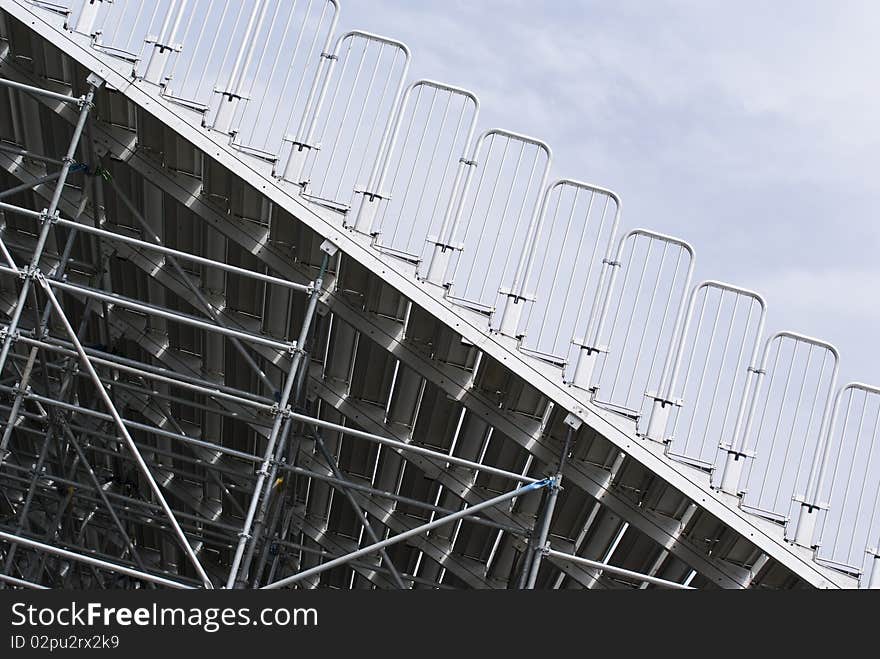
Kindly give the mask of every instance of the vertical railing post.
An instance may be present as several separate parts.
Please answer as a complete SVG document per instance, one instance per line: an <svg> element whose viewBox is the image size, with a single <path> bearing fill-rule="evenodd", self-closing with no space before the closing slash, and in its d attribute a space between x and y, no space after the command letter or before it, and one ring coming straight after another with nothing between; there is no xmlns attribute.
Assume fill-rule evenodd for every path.
<svg viewBox="0 0 880 659"><path fill-rule="evenodd" d="M74 24L73 31L93 37L97 34L95 30L99 15L104 11L107 5L112 4L114 0L85 0L75 25Z"/></svg>
<svg viewBox="0 0 880 659"><path fill-rule="evenodd" d="M153 46L143 79L154 84L161 84L169 58L173 52L180 52L181 46L176 41L179 28L189 0L172 0L172 4L168 9L160 33L153 42Z"/></svg>
<svg viewBox="0 0 880 659"><path fill-rule="evenodd" d="M428 261L424 275L425 281L440 286L447 286L446 275L453 252L463 248L462 244L452 243L462 215L465 201L472 183L474 172L479 165L477 160L481 151L485 136L481 136L474 147L474 151L470 158L462 156L453 185L453 191L440 228L436 237L429 237L428 241L433 247L428 256Z"/></svg>
<svg viewBox="0 0 880 659"><path fill-rule="evenodd" d="M746 437L750 432L756 404L759 394L766 366L767 353L770 342L768 339L760 364L753 360L747 370L743 396L741 400L726 456L721 476L720 490L734 496L741 496L740 483L746 459L753 457L752 452L746 448Z"/></svg>
<svg viewBox="0 0 880 659"><path fill-rule="evenodd" d="M818 513L821 506L819 498L823 489L832 440L839 412L839 407L843 394L849 388L843 387L833 396L831 395L837 379L839 358L836 352L832 347L832 353L835 357L835 363L831 387L827 396L823 414L819 440L814 455L796 528L795 537L795 543L812 549L817 546L816 529Z"/></svg>
<svg viewBox="0 0 880 659"><path fill-rule="evenodd" d="M411 84L404 94L405 74L400 77L393 101L391 113L386 124L380 143L377 155L370 172L367 184L361 195L361 202L353 226L354 230L371 235L374 231L374 222L380 203L389 197L384 190L390 158L396 144L401 120L405 112L410 93L419 82ZM411 55L408 49L404 44L404 50L407 66Z"/></svg>
<svg viewBox="0 0 880 659"><path fill-rule="evenodd" d="M242 79L250 66L268 5L264 0L255 0L246 29L241 41L241 45L228 79L224 87L219 87L214 90L220 97L219 105L215 114L211 128L216 131L229 134L232 130L232 125L241 96L240 92Z"/></svg>
<svg viewBox="0 0 880 659"><path fill-rule="evenodd" d="M628 235L620 240L615 251L615 235L610 235L607 248L603 259L596 294L590 312L582 340L573 339L573 343L579 348L575 364L575 369L569 384L582 390L591 390L593 386L593 376L599 355L608 350L600 346L599 341L609 303L621 265L622 251ZM606 279L608 282L606 290Z"/></svg>
<svg viewBox="0 0 880 659"><path fill-rule="evenodd" d="M311 151L318 147L312 143L314 129L318 115L319 107L314 108L316 97L321 99L317 106L321 104L338 58L339 47L347 34L337 41L335 47L331 50L339 18L339 6L337 0L329 0L334 10L330 26L319 56L319 62L307 96L296 132L290 136L285 136L284 140L291 142L291 152L280 174L272 173L284 180L303 186L306 161Z"/></svg>
<svg viewBox="0 0 880 659"><path fill-rule="evenodd" d="M665 441L665 431L669 417L674 406L680 404L672 398L672 393L675 383L673 377L669 377L671 371L672 376L677 376L677 368L673 369L672 365L674 358L680 364L681 353L674 356L676 343L681 333L682 338L688 329L683 329L685 322L687 305L681 299L675 322L671 331L657 392L653 397L653 401L646 437L661 442ZM690 285L694 269L694 252L687 243L679 243L690 255L688 271L683 290L683 297ZM668 377L668 384L664 381Z"/></svg>
<svg viewBox="0 0 880 659"><path fill-rule="evenodd" d="M519 326L525 302L532 301L527 292L527 286L530 280L531 271L546 216L547 201L551 188L547 186L547 182L552 156L549 146L542 143L539 147L545 149L547 156L547 162L538 189L542 191L540 198L536 201L510 288L498 291L506 297L498 329L499 333L515 338L519 338Z"/></svg>

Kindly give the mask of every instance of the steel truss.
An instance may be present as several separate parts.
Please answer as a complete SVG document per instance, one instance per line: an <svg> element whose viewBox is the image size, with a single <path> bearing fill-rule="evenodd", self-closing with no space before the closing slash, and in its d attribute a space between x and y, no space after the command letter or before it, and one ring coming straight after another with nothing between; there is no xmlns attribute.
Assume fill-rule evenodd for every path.
<svg viewBox="0 0 880 659"><path fill-rule="evenodd" d="M349 588L549 587L606 588L776 587L853 585L812 553L835 425L844 435L864 415L874 388L849 385L866 399L860 410L826 397L817 448L801 449L814 468L790 537L776 497L767 510L743 505L741 467L767 447L748 433L754 407L771 399L767 357L786 340L815 349L828 345L791 332L770 337L758 366L765 310L761 295L721 282L705 281L690 292L695 250L685 241L641 228L619 237L621 199L608 189L566 178L549 183L550 148L540 140L492 128L474 139L480 101L467 90L425 79L405 87L410 51L403 43L356 30L335 36L339 7L330 0L316 30L317 60L294 66L295 44L281 43L308 95L287 120L296 132L279 136L284 118L258 125L267 97L252 105L245 82L269 63L260 38L267 2L254 5L233 68L220 84L221 108L205 98L197 57L214 55L201 38L199 11L172 0L146 68L116 42L131 5L84 9L49 38L31 32L25 0L0 0L0 104L13 112L0 118L0 550L0 587ZM712 481L715 424L744 388L719 487ZM441 169L444 201L426 221L407 192L433 185ZM733 381L712 385L712 344L721 352L721 368L741 340ZM352 48L372 72L363 107L357 80L344 77ZM475 251L487 239L493 255L509 251L510 271ZM85 53L60 53L64 71L56 71L55 50L68 41ZM349 179L359 167L370 174L350 195ZM312 26L281 1L272 11ZM703 434L690 431L704 408L708 416ZM401 66L381 69L382 52L390 52ZM173 50L181 28L193 50ZM722 313L722 296L736 299L730 318ZM749 315L734 333L738 302ZM114 11L116 34L100 27ZM517 160L511 180L505 173L505 157ZM374 108L379 79L388 95ZM834 485L844 508L852 493ZM277 138L290 153L269 151ZM447 118L451 100L464 104Z"/></svg>
<svg viewBox="0 0 880 659"><path fill-rule="evenodd" d="M516 588L534 588L543 557L588 566L662 587L684 587L677 583L550 550L548 534L577 422L569 428L553 478L533 477L322 419L306 410L304 383L309 369L308 347L324 279L336 249L327 243L317 275L308 285L167 247L134 202L102 165L93 166L91 200L112 194L135 220L142 238L90 224L82 203L79 217L62 217L58 209L72 169L95 159L94 145L83 142L95 89L102 81L91 79L89 92L81 98L49 96L81 108L67 154L59 161L20 149L7 151L48 165L60 163L61 169L0 193L5 200L53 185L48 207L39 211L0 201L0 211L32 221L40 228L36 246L29 246L29 265L20 268L14 255L22 246L0 243L4 261L0 273L19 282L19 293L4 331L0 363L7 378L0 386L12 403L0 407L6 418L0 448L0 477L11 492L23 492L14 525L0 530L0 539L8 543L0 586L39 588L48 576L52 585L118 585L107 573L131 579L131 585L176 588L275 588L314 583L319 574L347 565L377 585L401 588L418 586L443 587L443 583L419 577L397 567L386 549L462 520L520 538L523 544ZM520 486L457 510L349 480L322 435L325 431L445 465L507 480ZM258 384L254 392L131 358L85 341L86 335L112 341L109 317L123 314L127 310L226 338ZM302 294L307 298L297 338L286 342L238 327L211 302L181 262ZM98 284L73 283L68 271L77 240L88 240L97 250L127 248L164 261L183 287L196 314L140 301L107 289L106 266L88 278ZM345 498L370 544L347 551L322 551L293 540L292 492L279 492L278 483L288 477L326 483ZM185 430L174 408L199 411L244 423L265 440L263 449L241 450L216 437ZM205 508L185 503L176 492L172 501L163 485L170 478L210 483L222 489L236 509L241 525L223 522ZM432 520L393 535L377 529L371 517L379 500L405 505L429 512ZM532 527L478 514L539 490L548 492ZM189 563L144 558L145 528L160 535L163 556L177 554L166 536L173 536ZM120 469L141 481L126 495L106 480L108 472ZM314 446L324 466L310 469L296 464L306 441ZM207 547L230 556L226 574L204 564ZM279 556L289 550L298 551L300 568L285 576ZM87 548L88 527L99 535L117 534L120 541ZM65 510L87 509L78 526L64 521ZM43 94L40 88L0 80L20 93ZM259 362L264 350L276 356L271 376ZM41 517L50 520L40 540L30 519ZM58 256L44 250L51 235L63 248ZM30 327L21 320L32 315L37 322ZM378 554L378 562L361 560Z"/></svg>
<svg viewBox="0 0 880 659"><path fill-rule="evenodd" d="M336 249L327 244L317 276L308 286L164 246L134 203L113 179L99 174L100 182L131 212L142 232L142 239L61 216L58 208L72 169L79 172L95 153L84 137L99 80L90 77L88 92L81 97L66 96L4 79L0 83L21 93L42 95L79 107L79 118L65 156L58 160L4 146L5 152L60 166L59 170L1 192L3 200L52 183L49 206L39 211L6 202L0 204L5 215L31 219L40 229L27 266L20 266L9 246L0 238L4 261L0 273L17 281L19 292L8 323L3 323L0 365L9 382L0 385L12 404L0 406L6 420L0 445L0 477L9 491L23 491L14 526L0 531L5 542L2 584L39 589L52 559L62 580L51 585L109 584L105 573L120 574L144 585L174 588L257 587L277 588L304 581L339 566L352 565L362 572L390 577L392 585L404 589L416 584L441 585L400 571L385 548L462 519L527 539L531 529L486 518L477 513L546 487L558 493L558 480L532 477L364 431L304 413L304 383L308 365L308 346L324 278ZM115 354L84 342L90 331L106 338L112 334L101 315L126 309L224 336L271 395L253 393ZM328 431L441 463L525 484L509 492L457 510L348 480L321 434ZM202 316L145 303L94 286L71 283L67 272L77 239L128 247L163 258L193 297L193 306ZM182 266L181 261L303 294L308 298L297 339L287 343L230 326ZM290 541L289 519L280 524L284 506L275 505L279 473L327 483L347 499L371 544L339 556ZM245 496L241 527L223 523L177 500L172 505L161 483L168 475L195 480L206 466L205 452L233 460L236 467L216 461L206 469L204 478ZM195 437L186 432L170 411L175 406L187 406L251 424L267 437L260 454L224 445L222 438ZM358 500L356 493L429 511L435 520L382 540ZM175 537L190 565L179 573L158 569L144 560L139 523ZM299 549L305 556L318 554L322 563L277 580L277 546ZM136 472L150 493L144 497L121 494L106 481L107 463ZM232 556L225 579L211 576L203 563L206 544L220 543ZM119 551L86 549L83 543L87 524L120 538ZM272 379L257 362L254 344L272 349L288 363L280 377ZM314 443L329 472L324 473L295 465L303 439ZM136 400L155 407L164 424L122 415ZM89 510L78 529L64 520L65 512L80 506ZM51 519L43 541L34 536L32 516ZM56 259L44 250L52 235L64 248ZM541 553L533 550L534 562L522 574L536 571ZM374 553L380 556L379 564L358 562ZM267 578L260 578L272 562ZM37 322L27 327L31 314Z"/></svg>

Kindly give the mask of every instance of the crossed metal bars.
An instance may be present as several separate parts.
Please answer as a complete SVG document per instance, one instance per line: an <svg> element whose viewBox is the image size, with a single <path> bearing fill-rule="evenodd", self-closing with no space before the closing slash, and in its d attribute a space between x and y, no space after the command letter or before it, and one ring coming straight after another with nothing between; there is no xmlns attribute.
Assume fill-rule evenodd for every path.
<svg viewBox="0 0 880 659"><path fill-rule="evenodd" d="M270 455L274 453L273 436L282 442L285 435L279 435L282 418L295 419L307 424L323 425L344 433L434 458L442 457L443 462L468 467L529 484L510 493L457 512L384 542L394 543L425 532L445 523L472 517L480 510L550 485L553 481L546 479L539 480L419 447L415 447L333 424L285 409L286 415L279 413L278 408L286 403L293 386L293 377L288 378L276 404L271 406L249 398L238 399L230 390L180 377L175 373L157 372L143 364L135 365L129 360L107 359L86 348L66 317L65 311L52 289L57 289L78 297L97 300L187 324L202 330L218 333L233 339L255 343L279 350L295 353L292 363L296 365L301 341L290 344L224 326L218 317L212 318L213 323L89 287L44 277L38 270L32 276L40 285L49 301L54 315L63 326L68 338L67 344L48 342L37 333L31 338L19 332L14 340L31 348L75 355L83 364L89 378L98 389L109 415L71 405L27 390L21 385L13 390L24 400L68 410L111 421L143 473L173 528L186 540L183 529L169 506L141 453L144 447L135 442L128 429L135 428L204 448L241 458L251 457L206 441L188 438L178 432L170 432L122 418L104 387L107 382L96 372L94 364L112 365L127 371L241 404L255 406L276 416L264 456L253 456L253 460L262 466L258 472L252 502L247 513L227 583L228 587L241 585L250 558L242 558L254 545L250 542L249 531L256 518L261 493L262 485L271 479L266 468ZM170 260L190 260L205 266L215 266L230 273L296 289L309 294L311 303L302 332L307 332L320 287L320 278L307 287L293 285L268 275L255 273L233 266L190 255L161 245L154 233L151 240L142 240L57 217L50 225L71 230L69 244L77 231L112 242L117 242L147 251L155 251ZM114 563L57 547L49 551L45 544L23 536L5 534L4 539L22 537L21 545L101 568L119 572L148 582L171 587L188 586L145 571L122 566L116 571ZM45 221L44 214L5 203L3 211ZM525 586L533 587L541 553L537 553L531 571L523 570ZM188 542L194 566L205 587L210 587L211 583ZM341 557L333 565L347 563L367 553L384 548L368 547L349 556ZM2 267L2 273L18 276L22 275L7 250L9 267ZM545 513L541 538L545 538L552 512ZM607 564L607 571L632 577L632 573ZM26 580L10 577L6 582L26 586ZM15 420L22 410L13 408L10 417ZM122 196L122 191L115 187L115 194ZM186 276L178 266L177 275ZM13 423L7 423L7 432L13 427Z"/></svg>
<svg viewBox="0 0 880 659"><path fill-rule="evenodd" d="M42 225L30 264L25 271L18 269L10 258L10 267L3 270L23 278L20 293L4 338L3 347L0 353L0 372L2 372L8 358L23 311L35 282L42 288L52 306L47 306L40 325L45 326L51 309L63 325L81 360L93 381L103 402L107 407L118 429L136 460L140 470L172 526L177 538L205 587L211 588L212 584L175 517L162 492L147 466L86 354L76 332L71 325L47 280L39 268L43 250L57 214L58 205L88 118L95 92L104 82L93 76L88 79L89 90L85 96L79 99L67 98L59 99L79 106L79 116L50 201L49 207L37 215ZM17 85L18 90L41 95L44 90ZM18 397L12 407L14 412L20 403ZM18 210L5 203L4 210ZM27 386L23 376L18 388ZM7 558L8 563L14 550L14 544ZM6 426L10 427L15 418L10 418Z"/></svg>
<svg viewBox="0 0 880 659"><path fill-rule="evenodd" d="M61 190L56 190L50 209L40 213L5 203L1 210L42 221L41 239L28 271L19 270L4 243L3 251L9 265L1 267L3 273L22 278L24 287L35 281L49 301L43 323L49 319L49 311L63 327L71 350L60 343L47 343L39 329L29 340L17 327L25 301L24 294L4 334L5 356L9 356L9 346L19 341L30 347L32 356L39 349L65 352L78 358L108 411L106 415L36 394L27 387L26 379L33 360L15 389L16 397L5 429L4 450L25 399L42 404L75 410L112 421L190 559L204 587L211 588L212 584L141 452L128 429L134 427L181 440L184 436L122 419L93 363L112 364L130 372L246 406L256 407L274 416L264 455L252 458L260 467L228 576L227 587L241 585L253 555L250 531L256 519L259 505L267 496L263 486L278 467L276 445L282 445L293 421L331 429L432 458L442 457L442 461L529 483L509 496L494 499L436 520L430 527L474 516L480 510L544 486L546 482L428 449L369 434L291 411L289 401L303 365L303 346L306 342L321 290L321 279L334 249L328 245L319 277L309 286L296 285L274 277L188 254L161 245L154 233L152 241L142 240L62 218L56 212ZM289 344L228 327L216 316L207 321L58 279L62 271L57 270L47 279L39 269L42 249L50 230L54 225L69 229L69 246L78 231L107 240L158 253L170 260L182 259L307 293L309 302L300 334L296 342ZM70 323L54 289L88 299L94 299L173 320L238 340L259 344L292 354L289 374L275 404L268 405L250 397L238 397L227 388L165 372L159 372L127 359L128 365L96 356L95 351L87 349ZM160 576L107 561L45 544L19 535L3 532L2 539L28 547L168 587L189 587ZM93 95L90 91L83 100L64 96L64 101L82 104L81 118L57 184L59 188L64 185ZM239 457L252 457L210 442L190 439L188 443ZM348 563L380 546L337 559L342 563ZM428 529L417 529L392 540L401 541ZM28 581L10 577L5 582L26 586ZM17 85L18 90L40 94L40 89ZM177 267L178 276L185 277L184 271ZM13 548L7 556L7 565L12 557Z"/></svg>
<svg viewBox="0 0 880 659"><path fill-rule="evenodd" d="M614 285L617 274L622 267L623 246L626 239L642 236L652 244L656 242L663 244L664 255L669 245L679 246L689 257L682 292L688 289L693 267L693 250L683 241L644 230L638 230L629 234L620 244L615 258L611 245L614 238L614 230L608 240L608 247L602 272L605 281L600 281L594 305L587 320L587 326L572 380L573 385L597 391L598 381L592 376L597 356L608 349L602 345L604 326L608 311L614 305L618 311L621 304L612 305L616 295ZM742 396L732 435L728 445L728 461L722 480L722 489L739 495L743 460L752 456L749 434L762 382L766 373L766 363L772 342L789 339L798 344L826 350L831 356L835 374L838 358L833 346L791 333L781 333L768 340L761 363L751 362L746 379L745 392ZM681 362L681 347L687 335L687 329L681 330L682 322L689 322L694 312L695 289L688 307L683 304L684 292L677 299L672 286L665 303L655 351L668 333L669 345L665 351L665 362L660 370L661 378L656 392L649 395L655 399L646 436L666 442L665 429L669 409L679 404L674 398L675 375ZM507 297L497 328L502 334L523 339L520 325L523 303L532 301L532 296L527 291L532 264L539 247L542 226L546 213L547 200L555 186L551 185L539 196L524 232L514 231L523 237L523 249L514 257L515 271L504 274L510 285L501 289L502 300ZM465 158L458 170L466 180L459 192L458 174L453 194L444 212L444 221L438 236L437 250L442 256L432 255L427 268L427 279L450 288L455 284L455 276L449 276L449 256L461 246L456 243L457 228L468 194L468 183L479 164L477 156L483 139L491 135L502 135L541 147L546 145L536 140L504 131L496 130L485 133L479 142L471 159ZM832 374L823 406L818 395L814 396L816 403L811 407L807 430L811 427L816 406L822 408L817 417L818 437L816 450L806 458L811 467L803 499L795 541L809 546L813 545L815 521L812 517L819 508L817 497L827 468L830 427L828 420L836 375ZM405 60L409 60L409 53L403 44L367 33L351 32L339 38L333 52L323 52L319 70L314 79L311 99L307 102L301 125L305 130L299 130L292 141L301 151L320 151L314 139L314 131L323 111L323 101L334 79L334 72L343 42L359 39L397 48L405 53ZM379 114L375 115L368 142L377 137L379 146L375 146L371 169L368 163L370 159L365 155L357 171L369 170L370 174L363 189L365 202L369 196L376 200L382 197L382 180L391 154L394 150L392 135L396 137L407 101L400 97L405 72L399 79L387 78L380 88L384 100L390 84L395 110L391 113L383 123ZM243 47L233 67L227 88L218 93L228 96L231 103L240 99L239 88L243 79L242 71L250 66L260 25L265 19L266 7L257 2L250 15ZM175 12L169 12L163 25L159 39L153 47L163 55L171 50L166 47L173 37L179 27L186 3L175 4ZM462 302L491 316L495 316L495 304L484 297L485 291L480 290L477 298L456 299L454 295L449 297L455 302ZM657 277L649 302L646 322L641 329L642 336L638 343L639 351L648 343L646 333L655 304L660 277ZM215 115L213 128L230 133L235 108L223 107L224 113ZM626 264L627 273L642 271L642 277L638 280L636 299L638 304L648 258L641 261ZM336 192L328 198L317 194L312 196L337 204L344 209L351 206L338 196L341 187L337 184ZM363 114L356 115L354 136L348 146L349 157L362 127ZM799 390L796 408L800 407L801 399L805 386L805 380L801 378L800 387L795 381L795 390ZM630 377L630 389L620 407L631 411L629 400L634 377ZM740 296L745 294L743 290L725 285L714 287L727 290ZM357 223L363 216L359 214L354 228L371 230L369 216L359 228ZM523 217L528 215L523 205L515 215L517 227ZM372 88L379 62L375 61L368 87ZM545 184L549 165L549 146L546 150L548 164L545 168L541 185ZM731 386L725 418L728 413L736 382ZM633 376L639 369L639 357L641 352L636 352ZM300 184L305 177L297 174L289 179ZM704 381L708 360L708 356L699 380ZM358 68L358 76L366 56L366 47ZM648 381L653 377L655 364L652 360ZM509 216L506 206L501 215L502 222ZM717 316L712 326L713 339L718 322ZM624 337L629 338L632 325L628 325ZM761 304L761 329L763 325L764 310ZM712 398L713 406L717 393L717 382ZM326 156L333 160L335 148ZM342 119L347 119L349 114L347 106ZM384 128L377 133L375 129L384 123ZM147 68L155 70L152 59ZM459 287L468 285L466 281L459 281ZM11 258L7 253L3 256L11 264ZM820 375L817 391L824 380ZM98 3L94 3L94 11L99 11ZM157 74L151 72L148 77L155 78ZM677 353L672 347L678 341ZM530 175L527 188L532 188ZM334 11L334 27L338 13ZM616 334L612 323L611 336ZM245 338L226 333L237 339ZM0 354L0 363L6 358ZM84 11L82 15L92 21ZM679 276L677 266L674 277ZM725 340L724 355L728 346ZM594 247L601 245L598 239ZM786 393L790 383L786 381ZM642 417L639 407L637 416ZM774 452L771 445L769 453Z"/></svg>

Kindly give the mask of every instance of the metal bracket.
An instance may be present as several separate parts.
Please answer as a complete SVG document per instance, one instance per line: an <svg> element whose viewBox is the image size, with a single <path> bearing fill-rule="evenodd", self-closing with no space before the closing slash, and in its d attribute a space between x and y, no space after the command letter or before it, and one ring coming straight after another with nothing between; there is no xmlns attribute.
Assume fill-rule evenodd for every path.
<svg viewBox="0 0 880 659"><path fill-rule="evenodd" d="M517 303L521 301L534 302L537 300L536 294L526 293L521 294L515 293L512 289L506 288L500 288L499 291L500 294L514 299Z"/></svg>
<svg viewBox="0 0 880 659"><path fill-rule="evenodd" d="M600 354L608 354L609 350L607 346L593 346L585 343L581 337L576 337L572 339L571 344L576 346L586 351L588 355L595 353Z"/></svg>
<svg viewBox="0 0 880 659"><path fill-rule="evenodd" d="M754 459L757 454L755 451L736 451L732 449L730 444L722 442L718 444L718 447L726 451L730 455L736 456L737 459L743 458L746 459Z"/></svg>
<svg viewBox="0 0 880 659"><path fill-rule="evenodd" d="M339 247L328 239L325 239L320 246L320 250L325 253L329 255L331 258L335 256L339 250Z"/></svg>
<svg viewBox="0 0 880 659"><path fill-rule="evenodd" d="M564 424L570 427L574 430L579 430L583 422L579 417L574 414L569 412L566 416L563 421Z"/></svg>
<svg viewBox="0 0 880 659"><path fill-rule="evenodd" d="M378 192L371 192L365 189L361 189L355 188L353 193L363 195L366 197L368 197L370 202L377 200L375 199L384 200L389 200L392 198L390 194L388 195Z"/></svg>
<svg viewBox="0 0 880 659"><path fill-rule="evenodd" d="M29 279L38 282L42 279L46 279L45 278L37 265L29 265L20 269L18 275L20 279L25 280Z"/></svg>
<svg viewBox="0 0 880 659"><path fill-rule="evenodd" d="M289 142L294 150L315 150L320 151L322 147L321 143L314 144L310 144L300 141L292 135L287 134L282 137L282 142Z"/></svg>
<svg viewBox="0 0 880 659"><path fill-rule="evenodd" d="M163 44L158 41L158 37L149 34L144 40L144 42L159 48L160 53L167 51L174 52L182 52L183 44Z"/></svg>
<svg viewBox="0 0 880 659"><path fill-rule="evenodd" d="M660 403L662 408L668 406L666 405L671 405L675 407L683 407L683 399L674 399L668 400L664 398L659 396L657 393L648 391L650 392L645 392L644 396L651 399L656 402Z"/></svg>
<svg viewBox="0 0 880 659"><path fill-rule="evenodd" d="M800 493L795 493L792 497L792 501L802 504L802 505L811 509L824 510L829 510L830 506L828 502L811 503L807 502L804 494Z"/></svg>
<svg viewBox="0 0 880 659"><path fill-rule="evenodd" d="M99 89L105 85L106 81L100 76L93 72L86 77L86 83L97 89Z"/></svg>
<svg viewBox="0 0 880 659"><path fill-rule="evenodd" d="M23 398L30 398L31 393L32 389L30 385L23 388L21 386L21 381L13 387L13 391L18 395L19 395Z"/></svg>
<svg viewBox="0 0 880 659"><path fill-rule="evenodd" d="M48 209L43 209L40 213L40 218L39 220L41 225L46 223L55 224L59 221L59 215L57 211L52 215L48 214ZM72 159L68 161L72 163Z"/></svg>
<svg viewBox="0 0 880 659"><path fill-rule="evenodd" d="M239 94L223 90L218 88L214 88L213 91L214 93L229 97L231 99L246 100L250 100L250 98L244 96Z"/></svg>
<svg viewBox="0 0 880 659"><path fill-rule="evenodd" d="M464 243L453 244L440 241L439 236L427 235L426 242L442 249L444 252L448 250L457 251L464 251Z"/></svg>

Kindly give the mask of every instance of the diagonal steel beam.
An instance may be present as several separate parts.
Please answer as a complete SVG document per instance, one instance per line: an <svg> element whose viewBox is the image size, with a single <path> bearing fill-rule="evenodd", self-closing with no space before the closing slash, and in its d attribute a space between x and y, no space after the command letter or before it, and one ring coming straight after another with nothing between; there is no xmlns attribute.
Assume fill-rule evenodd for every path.
<svg viewBox="0 0 880 659"><path fill-rule="evenodd" d="M380 542L366 514L353 495L347 481L339 468L336 460L327 448L320 433L315 430L314 437L317 447L333 472L335 478L342 482L337 486L342 491L355 513L360 523L373 544ZM399 589L407 589L398 570L394 565L384 547L378 550L384 563L388 568Z"/></svg>
<svg viewBox="0 0 880 659"><path fill-rule="evenodd" d="M140 569L144 571L147 569L137 549L118 516L116 511L106 494L91 465L69 426L64 426L63 432L74 448L78 457L90 479L93 483L97 493L129 550L134 560Z"/></svg>
<svg viewBox="0 0 880 659"><path fill-rule="evenodd" d="M269 475L269 463L275 456L276 444L282 429L282 424L290 413L289 401L296 381L298 372L303 363L303 347L308 339L317 305L323 278L329 265L329 255L325 253L319 274L315 281L298 338L296 343L297 349L292 359L278 404L278 409L269 438L253 495L250 502L247 515L236 549L230 569L226 587L230 589L236 585L247 545L251 539L250 534L261 496L263 486Z"/></svg>
<svg viewBox="0 0 880 659"><path fill-rule="evenodd" d="M130 451L134 456L139 468L168 518L181 545L206 588L212 589L213 585L181 528L175 516L133 440L83 347L67 318L64 310L45 277L38 273L36 278L54 309L70 340L79 354L82 365L88 372L100 397L107 408Z"/></svg>
<svg viewBox="0 0 880 659"><path fill-rule="evenodd" d="M694 590L693 587L664 579L659 578L642 573L611 565L609 563L596 561L546 548L542 552L549 558L559 562L569 562L602 571L658 586L671 589L690 590Z"/></svg>
<svg viewBox="0 0 880 659"><path fill-rule="evenodd" d="M12 269L17 270L17 266L8 249L5 243L2 239L2 237L0 237L0 251L3 257L7 263ZM0 236L3 234L0 232Z"/></svg>
<svg viewBox="0 0 880 659"><path fill-rule="evenodd" d="M8 198L20 192L31 190L43 184L56 180L61 176L61 172L56 172L38 178L21 184L0 192L0 199Z"/></svg>
<svg viewBox="0 0 880 659"><path fill-rule="evenodd" d="M49 590L49 588L40 584L3 574L0 574L0 582L4 582L14 586L18 586L24 588L40 590Z"/></svg>
<svg viewBox="0 0 880 659"><path fill-rule="evenodd" d="M14 147L7 144L0 143L0 152L10 153L16 156L49 164L62 165L63 161L52 158L24 149L18 147Z"/></svg>
<svg viewBox="0 0 880 659"><path fill-rule="evenodd" d="M380 542L367 546L349 554L335 559L264 586L263 589L275 589L282 588L369 554L406 540L412 537L424 534L443 525L462 519L475 512L489 508L534 491L547 487L553 483L552 479L546 479L529 484L452 514L438 518L432 522L418 526L406 532L399 534Z"/></svg>
<svg viewBox="0 0 880 659"><path fill-rule="evenodd" d="M214 322L225 329L229 329L225 322L183 269L174 255L167 254L166 258L182 282L193 295L201 308ZM119 187L111 176L109 183L115 194L128 209L146 234L152 241L161 246L162 240L152 229L131 200ZM277 390L276 386L237 337L230 335L229 340L245 362L257 376L274 394Z"/></svg>
<svg viewBox="0 0 880 659"><path fill-rule="evenodd" d="M84 563L96 567L123 574L171 588L178 589L190 589L191 587L184 584L151 574L75 552L47 544L22 536L0 531L0 540L20 545L59 556L66 559Z"/></svg>

